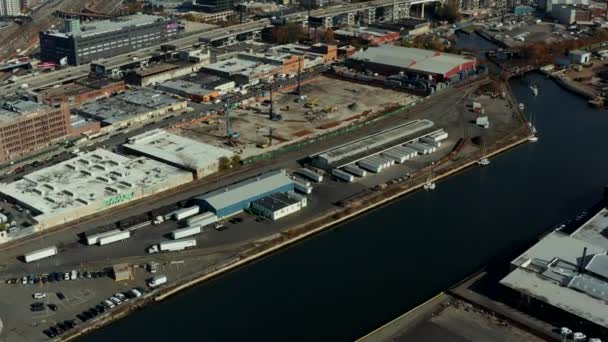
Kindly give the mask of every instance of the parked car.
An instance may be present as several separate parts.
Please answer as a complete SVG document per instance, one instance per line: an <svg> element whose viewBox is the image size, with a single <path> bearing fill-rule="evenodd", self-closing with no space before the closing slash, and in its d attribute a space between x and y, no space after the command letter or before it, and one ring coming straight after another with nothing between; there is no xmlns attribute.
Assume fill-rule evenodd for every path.
<svg viewBox="0 0 608 342"><path fill-rule="evenodd" d="M64 300L66 298L64 294L61 292L57 292L56 295L59 300Z"/></svg>
<svg viewBox="0 0 608 342"><path fill-rule="evenodd" d="M33 296L34 299L40 299L48 297L46 293L34 293Z"/></svg>

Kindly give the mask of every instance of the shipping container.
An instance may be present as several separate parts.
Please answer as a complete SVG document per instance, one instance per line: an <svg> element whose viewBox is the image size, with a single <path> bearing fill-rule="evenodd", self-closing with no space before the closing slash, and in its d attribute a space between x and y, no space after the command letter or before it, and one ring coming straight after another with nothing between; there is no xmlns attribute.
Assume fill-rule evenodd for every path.
<svg viewBox="0 0 608 342"><path fill-rule="evenodd" d="M111 235L121 232L121 230L119 229L115 229L113 230L104 232L91 235L86 237L88 246L89 245L93 245L98 243L100 238Z"/></svg>
<svg viewBox="0 0 608 342"><path fill-rule="evenodd" d="M322 182L323 178L323 176L309 169L303 168L298 169L294 172L305 177L306 178L311 180L315 182Z"/></svg>
<svg viewBox="0 0 608 342"><path fill-rule="evenodd" d="M207 212L190 218L186 221L188 227L189 226L198 226L203 227L213 223L217 222L218 218L214 213L211 212Z"/></svg>
<svg viewBox="0 0 608 342"><path fill-rule="evenodd" d="M346 171L356 176L361 177L365 177L367 174L368 173L364 170L354 165L347 165L342 168Z"/></svg>
<svg viewBox="0 0 608 342"><path fill-rule="evenodd" d="M104 236L100 238L99 237L98 244L101 246L128 239L129 238L131 237L130 231L122 231L109 235Z"/></svg>
<svg viewBox="0 0 608 342"><path fill-rule="evenodd" d="M190 247L195 247L197 244L195 239L185 239L183 240L167 241L159 243L160 251L178 251L183 250Z"/></svg>
<svg viewBox="0 0 608 342"><path fill-rule="evenodd" d="M174 230L171 234L173 239L175 240L183 238L201 233L201 226L190 226L185 228Z"/></svg>
<svg viewBox="0 0 608 342"><path fill-rule="evenodd" d="M197 205L191 207L180 209L174 212L173 215L174 219L178 221L189 217L198 214L201 208Z"/></svg>
<svg viewBox="0 0 608 342"><path fill-rule="evenodd" d="M57 248L54 246L50 246L52 247L49 247L31 252L24 255L24 259L27 263L38 260L56 255L58 252Z"/></svg>
<svg viewBox="0 0 608 342"><path fill-rule="evenodd" d="M338 169L334 169L331 171L332 175L333 175L338 178L347 182L353 182L354 180L354 176L351 174L350 174Z"/></svg>

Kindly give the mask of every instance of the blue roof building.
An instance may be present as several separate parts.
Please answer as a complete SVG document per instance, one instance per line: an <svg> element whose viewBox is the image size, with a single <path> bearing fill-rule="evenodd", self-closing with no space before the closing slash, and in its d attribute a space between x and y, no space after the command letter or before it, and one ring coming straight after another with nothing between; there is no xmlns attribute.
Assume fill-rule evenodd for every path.
<svg viewBox="0 0 608 342"><path fill-rule="evenodd" d="M194 198L201 208L215 213L219 218L233 215L249 207L250 203L261 198L277 193L288 192L294 190L294 182L282 170L261 175L229 186Z"/></svg>

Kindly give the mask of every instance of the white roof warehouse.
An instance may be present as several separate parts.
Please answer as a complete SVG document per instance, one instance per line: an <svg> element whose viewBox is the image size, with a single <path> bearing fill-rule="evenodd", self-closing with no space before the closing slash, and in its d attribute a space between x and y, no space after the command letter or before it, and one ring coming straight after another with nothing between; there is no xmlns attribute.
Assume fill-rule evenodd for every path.
<svg viewBox="0 0 608 342"><path fill-rule="evenodd" d="M99 149L24 176L23 179L9 184L0 184L0 194L14 200L19 204L31 210L37 222L36 229L41 230L80 218L138 198L142 198L193 180L191 173L145 157L129 158L103 149Z"/></svg>
<svg viewBox="0 0 608 342"><path fill-rule="evenodd" d="M441 79L448 79L464 71L475 69L476 65L476 58L466 58L459 55L414 48L409 48L384 44L357 52L349 58L349 62L364 64L368 68L384 74L395 74L401 71L415 73L421 75L427 75Z"/></svg>

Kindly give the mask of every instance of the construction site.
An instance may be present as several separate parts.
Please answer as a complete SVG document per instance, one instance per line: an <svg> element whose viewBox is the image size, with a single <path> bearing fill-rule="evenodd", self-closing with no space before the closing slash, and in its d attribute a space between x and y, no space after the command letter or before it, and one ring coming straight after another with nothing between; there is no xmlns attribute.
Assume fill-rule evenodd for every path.
<svg viewBox="0 0 608 342"><path fill-rule="evenodd" d="M298 94L297 86L272 91L272 97L269 91L264 98L246 105L229 110L228 118L214 118L177 129L178 134L213 145L221 144L225 146L226 142L224 138L231 134L234 138L231 145L244 158L335 130L370 118L389 109L407 105L416 101L420 97L402 92L321 76L302 83Z"/></svg>

